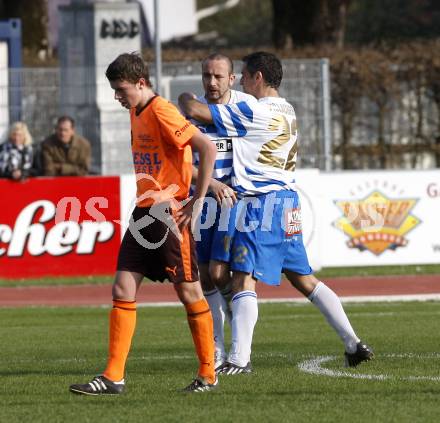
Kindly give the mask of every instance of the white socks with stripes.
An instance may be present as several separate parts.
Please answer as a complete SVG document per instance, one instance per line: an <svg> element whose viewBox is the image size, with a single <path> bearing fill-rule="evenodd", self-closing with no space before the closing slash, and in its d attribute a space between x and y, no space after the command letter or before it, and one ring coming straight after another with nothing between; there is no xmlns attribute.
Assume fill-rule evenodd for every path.
<svg viewBox="0 0 440 423"><path fill-rule="evenodd" d="M247 365L250 361L252 340L254 328L258 318L258 311L257 296L255 292L251 291L243 291L234 295L232 299L232 316L233 316L231 324L232 328L232 343L231 350L228 357L228 361L238 366L243 367Z"/></svg>
<svg viewBox="0 0 440 423"><path fill-rule="evenodd" d="M226 355L224 341L224 325L226 312L227 308L226 301L217 289L212 290L204 293L206 299L209 305L211 312L213 320L214 335L215 347L215 365L216 367L220 364L226 360Z"/></svg>
<svg viewBox="0 0 440 423"><path fill-rule="evenodd" d="M317 306L328 322L338 334L344 343L346 352L353 353L356 351L356 345L359 341L346 315L338 296L328 287L324 283L319 282L313 291L308 297L311 302Z"/></svg>
<svg viewBox="0 0 440 423"><path fill-rule="evenodd" d="M231 323L232 333L232 341L231 350L228 357L228 361L243 368L250 362L253 333L258 317L257 294L252 291L243 291L234 295L232 299L232 312L233 318ZM321 312L342 340L348 353L354 353L359 339L356 335L350 323L338 297L332 290L320 281L308 298ZM213 317L216 354L216 359L225 357L224 337L225 305L224 299L216 289L205 293Z"/></svg>

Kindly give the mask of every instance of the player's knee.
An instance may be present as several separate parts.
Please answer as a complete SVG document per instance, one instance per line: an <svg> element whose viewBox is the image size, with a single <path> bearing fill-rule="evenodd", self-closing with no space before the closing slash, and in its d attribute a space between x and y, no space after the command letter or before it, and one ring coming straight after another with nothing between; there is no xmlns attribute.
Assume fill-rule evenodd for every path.
<svg viewBox="0 0 440 423"><path fill-rule="evenodd" d="M203 299L203 293L199 282L182 282L180 283L175 283L174 288L178 296L180 301L184 304L191 304L202 299Z"/></svg>
<svg viewBox="0 0 440 423"><path fill-rule="evenodd" d="M206 292L214 290L216 287L215 283L208 277L201 277L201 283L203 291Z"/></svg>
<svg viewBox="0 0 440 423"><path fill-rule="evenodd" d="M223 289L229 285L231 281L230 271L229 268L229 264L224 262L216 261L211 261L209 267L209 277L213 284L219 289Z"/></svg>
<svg viewBox="0 0 440 423"><path fill-rule="evenodd" d="M223 289L230 284L231 280L229 272L215 271L214 272L210 272L210 279L213 285L217 287L219 290Z"/></svg>
<svg viewBox="0 0 440 423"><path fill-rule="evenodd" d="M203 291L206 292L214 290L217 287L211 279L209 272L209 268L207 264L200 264L199 262L199 271L200 281Z"/></svg>
<svg viewBox="0 0 440 423"><path fill-rule="evenodd" d="M244 291L254 291L255 293L256 287L256 280L249 274L242 272L234 272L232 280L232 290L234 294Z"/></svg>
<svg viewBox="0 0 440 423"><path fill-rule="evenodd" d="M315 288L319 281L313 274L307 275L302 275L292 272L285 272L286 276L290 282L292 286L298 290L306 296L311 294Z"/></svg>
<svg viewBox="0 0 440 423"><path fill-rule="evenodd" d="M125 286L118 284L114 284L112 290L112 296L114 300L133 301L134 301L134 299L130 291Z"/></svg>

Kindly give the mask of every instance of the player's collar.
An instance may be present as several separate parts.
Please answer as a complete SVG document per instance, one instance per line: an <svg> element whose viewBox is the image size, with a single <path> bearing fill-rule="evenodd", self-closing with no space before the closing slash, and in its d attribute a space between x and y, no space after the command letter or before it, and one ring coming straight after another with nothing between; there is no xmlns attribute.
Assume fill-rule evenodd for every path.
<svg viewBox="0 0 440 423"><path fill-rule="evenodd" d="M159 97L159 95L155 93L154 94L147 102L139 111L135 111L135 115L138 116L152 103L155 99Z"/></svg>
<svg viewBox="0 0 440 423"><path fill-rule="evenodd" d="M272 103L283 102L287 101L284 98L280 97L263 97L259 99L258 98L258 102L265 103Z"/></svg>

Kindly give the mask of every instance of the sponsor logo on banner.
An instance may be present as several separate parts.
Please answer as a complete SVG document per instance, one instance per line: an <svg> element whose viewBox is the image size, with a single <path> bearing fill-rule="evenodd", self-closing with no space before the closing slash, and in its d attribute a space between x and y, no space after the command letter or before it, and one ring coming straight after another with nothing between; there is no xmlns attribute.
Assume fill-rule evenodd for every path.
<svg viewBox="0 0 440 423"><path fill-rule="evenodd" d="M363 251L368 251L378 256L387 250L395 250L400 247L405 247L409 241L405 236L420 224L420 219L411 212L417 203L418 198L390 198L378 190L374 190L362 198L347 200L336 200L335 203L343 215L334 222L334 226L346 234L349 238L346 246Z"/></svg>
<svg viewBox="0 0 440 423"><path fill-rule="evenodd" d="M60 177L58 178L37 178L28 180L20 184L8 181L0 181L2 193L0 215L0 277L33 277L49 275L76 275L109 274L114 272L115 260L120 241L120 227L113 222L120 218L119 177Z"/></svg>
<svg viewBox="0 0 440 423"><path fill-rule="evenodd" d="M428 184L426 190L428 197L433 198L440 198L440 183L432 182Z"/></svg>

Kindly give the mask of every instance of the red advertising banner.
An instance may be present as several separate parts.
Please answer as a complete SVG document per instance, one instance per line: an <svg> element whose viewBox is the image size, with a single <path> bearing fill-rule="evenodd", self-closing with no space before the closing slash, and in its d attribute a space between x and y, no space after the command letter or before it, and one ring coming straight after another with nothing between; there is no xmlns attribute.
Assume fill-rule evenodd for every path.
<svg viewBox="0 0 440 423"><path fill-rule="evenodd" d="M81 177L34 178L21 182L15 182L7 180L0 180L0 277L11 278L25 278L30 277L79 275L110 274L114 272L116 264L116 258L121 238L120 225L114 221L120 221L120 188L119 177L92 177Z"/></svg>

